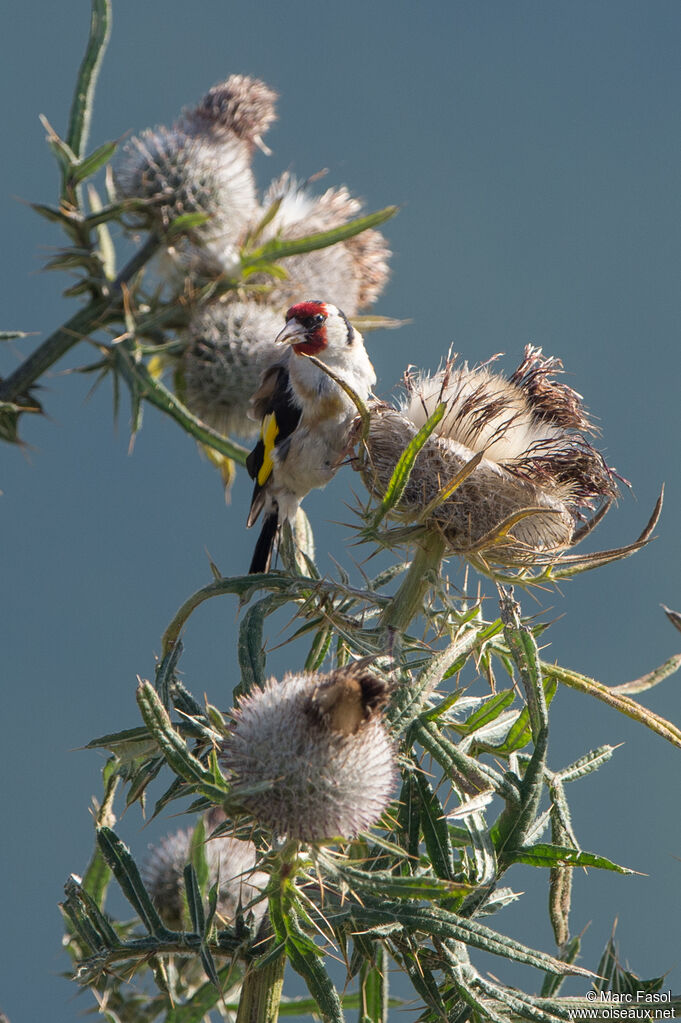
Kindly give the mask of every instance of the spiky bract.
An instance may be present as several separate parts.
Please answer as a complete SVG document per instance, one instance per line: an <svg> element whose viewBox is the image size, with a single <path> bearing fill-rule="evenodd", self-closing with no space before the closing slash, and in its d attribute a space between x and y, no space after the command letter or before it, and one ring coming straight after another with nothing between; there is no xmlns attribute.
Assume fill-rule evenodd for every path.
<svg viewBox="0 0 681 1023"><path fill-rule="evenodd" d="M189 135L177 128L158 127L144 131L130 140L114 173L117 190L123 198L145 200L145 208L139 215L144 222L165 229L184 214L201 214L207 217L206 223L196 229L199 236L212 239L228 239L232 244L241 235L256 204L255 184L243 145L213 144L204 138Z"/></svg>

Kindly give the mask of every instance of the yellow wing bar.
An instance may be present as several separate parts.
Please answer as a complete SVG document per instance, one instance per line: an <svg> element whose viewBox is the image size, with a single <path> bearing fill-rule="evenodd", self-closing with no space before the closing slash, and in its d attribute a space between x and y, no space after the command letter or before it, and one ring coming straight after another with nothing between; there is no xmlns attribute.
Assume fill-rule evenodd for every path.
<svg viewBox="0 0 681 1023"><path fill-rule="evenodd" d="M262 421L261 436L264 446L263 459L257 475L257 484L262 487L266 482L271 474L273 467L272 453L279 433L279 429L274 412L265 415Z"/></svg>

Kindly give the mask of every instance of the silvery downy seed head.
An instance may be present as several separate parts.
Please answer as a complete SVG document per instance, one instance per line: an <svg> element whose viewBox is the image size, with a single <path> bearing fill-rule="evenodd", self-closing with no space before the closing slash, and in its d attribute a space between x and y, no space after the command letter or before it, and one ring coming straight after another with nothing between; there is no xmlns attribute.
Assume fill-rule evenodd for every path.
<svg viewBox="0 0 681 1023"><path fill-rule="evenodd" d="M235 919L239 905L247 912L253 912L256 924L261 920L266 910L267 900L256 901L247 911L246 907L260 896L267 884L267 875L254 870L256 851L252 843L228 837L220 837L206 841L204 851L208 871L209 887L219 879L219 887L217 911L225 926ZM181 930L190 925L185 916L184 883L183 871L191 859L192 829L177 831L167 836L157 845L149 847L149 854L142 870L143 880L160 916L168 928Z"/></svg>
<svg viewBox="0 0 681 1023"><path fill-rule="evenodd" d="M557 552L570 546L576 529L594 507L617 496L615 475L584 435L595 432L576 392L552 378L563 367L559 360L543 356L541 350L527 345L523 362L508 380L485 367L471 368L452 359L436 374L408 373L405 379L406 396L397 408L380 403L373 408L366 463L361 471L368 489L378 497L384 495L400 455L442 401L446 404L445 414L418 454L402 499L394 510L394 517L438 531L446 540L450 553L483 555L486 560L502 564L523 564L542 554ZM444 501L437 498L476 455L483 458Z"/></svg>
<svg viewBox="0 0 681 1023"><path fill-rule="evenodd" d="M306 295L320 295L352 316L375 302L387 283L390 252L383 235L378 230L368 230L352 238L321 249L283 259L280 264L287 274L287 279L281 280L262 277L262 283L269 286L266 295L268 303L283 309ZM327 189L322 195L316 195L287 172L269 185L263 205L263 213L278 203L277 211L260 238L263 242L275 237L281 240L292 240L340 227L361 214L362 203L351 195L345 187Z"/></svg>
<svg viewBox="0 0 681 1023"><path fill-rule="evenodd" d="M389 803L396 777L393 748L380 714L387 689L382 681L358 665L326 674L288 674L280 683L273 679L241 700L233 715L232 732L223 745L222 760L236 797L260 824L270 829L275 837L317 842L339 837L350 838L376 823ZM256 785L259 791L248 793Z"/></svg>
<svg viewBox="0 0 681 1023"><path fill-rule="evenodd" d="M229 436L252 437L258 433L260 425L249 416L250 398L257 388L264 369L282 357L281 346L276 345L275 339L281 328L281 314L269 307L252 300L216 304L198 309L183 334L187 346L181 358L179 391L186 406L204 422L219 432Z"/></svg>
<svg viewBox="0 0 681 1023"><path fill-rule="evenodd" d="M171 129L161 127L147 130L132 138L124 148L114 172L116 189L121 198L144 199L146 206L136 217L145 227L164 230L177 218L189 213L205 214L208 220L192 230L194 241L181 240L167 252L172 262L163 268L167 274L175 263L180 273L195 272L209 276L237 270L240 247L247 227L259 208L255 182L251 168L253 149L273 119L275 94L262 82L242 76L233 76L225 82L211 89L195 108L186 110Z"/></svg>

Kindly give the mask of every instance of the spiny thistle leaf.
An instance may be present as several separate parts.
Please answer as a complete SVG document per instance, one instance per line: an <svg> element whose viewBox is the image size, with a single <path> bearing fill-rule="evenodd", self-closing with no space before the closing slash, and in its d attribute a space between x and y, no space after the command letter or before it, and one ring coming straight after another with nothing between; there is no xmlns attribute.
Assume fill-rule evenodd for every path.
<svg viewBox="0 0 681 1023"><path fill-rule="evenodd" d="M619 694L635 694L646 691L654 687L674 673L681 667L681 654L677 654L668 659L655 669L632 681L616 686L612 686L612 692Z"/></svg>
<svg viewBox="0 0 681 1023"><path fill-rule="evenodd" d="M182 738L173 726L167 713L150 682L143 681L138 685L137 696L138 704L148 729L154 737L167 762L180 777L191 783L200 785L204 791L217 792L220 799L225 797L227 789L223 779L217 780L213 772L209 770L195 757L191 754Z"/></svg>
<svg viewBox="0 0 681 1023"><path fill-rule="evenodd" d="M33 332L14 331L10 330L0 331L0 342L18 339L22 339L33 335Z"/></svg>
<svg viewBox="0 0 681 1023"><path fill-rule="evenodd" d="M420 806L420 816L424 839L434 871L438 877L451 881L455 874L452 851L447 822L442 806L430 783L423 774L419 774L416 779L421 801Z"/></svg>
<svg viewBox="0 0 681 1023"><path fill-rule="evenodd" d="M150 934L164 938L170 933L163 923L142 881L136 865L128 849L110 828L104 827L97 830L97 840L106 861L113 873L123 893L135 910Z"/></svg>
<svg viewBox="0 0 681 1023"><path fill-rule="evenodd" d="M495 752L501 755L508 755L525 747L532 739L532 733L528 708L524 707L509 729L507 736L502 744L494 747ZM547 706L551 703L557 690L557 684L555 680L550 678L543 678L544 694Z"/></svg>
<svg viewBox="0 0 681 1023"><path fill-rule="evenodd" d="M376 962L372 965L370 961L364 961L361 968L360 977L360 997L361 1001L359 1023L387 1023L389 1002L388 995L388 962L386 953L384 948L380 947L376 951Z"/></svg>
<svg viewBox="0 0 681 1023"><path fill-rule="evenodd" d="M70 111L67 141L70 150L78 159L87 143L94 100L94 93L99 72L110 34L111 22L111 7L110 0L92 0L92 8L90 30L86 51L79 70Z"/></svg>
<svg viewBox="0 0 681 1023"><path fill-rule="evenodd" d="M570 687L595 697L614 709L641 723L677 747L681 748L681 730L677 726L639 704L628 696L617 693L610 687L577 672L541 661L541 669L545 675Z"/></svg>
<svg viewBox="0 0 681 1023"><path fill-rule="evenodd" d="M668 619L675 628L679 631L681 631L681 613L680 613L665 606L666 605L661 605Z"/></svg>
<svg viewBox="0 0 681 1023"><path fill-rule="evenodd" d="M516 697L514 690L510 689L496 694L485 701L483 705L466 719L463 723L454 725L457 732L463 736L471 735L481 728L496 720L514 701Z"/></svg>
<svg viewBox="0 0 681 1023"><path fill-rule="evenodd" d="M106 749L112 752L123 763L132 763L138 760L147 758L157 750L158 745L155 739L149 734L149 730L144 725L136 728L128 729L95 738L86 744L82 749Z"/></svg>
<svg viewBox="0 0 681 1023"><path fill-rule="evenodd" d="M593 750L588 753L557 773L556 776L562 783L573 781L597 769L610 759L615 751L615 747L608 745L604 745Z"/></svg>
<svg viewBox="0 0 681 1023"><path fill-rule="evenodd" d="M118 145L118 141L110 141L97 148L92 154L78 163L71 172L71 180L73 184L78 184L94 174L111 159Z"/></svg>
<svg viewBox="0 0 681 1023"><path fill-rule="evenodd" d="M205 917L200 885L193 864L190 863L185 866L183 874L186 897L191 921L193 929L197 934L203 935L205 927Z"/></svg>
<svg viewBox="0 0 681 1023"><path fill-rule="evenodd" d="M315 233L299 239L273 239L257 249L242 252L242 269L247 269L251 266L266 261L276 260L325 248L346 240L369 229L376 228L395 215L399 211L397 206L389 206L379 211L350 221L345 225L322 232Z"/></svg>
<svg viewBox="0 0 681 1023"><path fill-rule="evenodd" d="M65 889L68 905L76 907L78 919L83 923L87 922L89 937L88 941L94 949L99 948L115 948L120 947L121 941L95 900L73 876L66 882Z"/></svg>
<svg viewBox="0 0 681 1023"><path fill-rule="evenodd" d="M409 443L398 460L380 505L372 518L370 528L374 531L392 508L399 503L406 487L415 461L420 451L445 414L446 404L440 403L424 425Z"/></svg>
<svg viewBox="0 0 681 1023"><path fill-rule="evenodd" d="M572 973L591 978L593 973L580 967L564 964L548 954L532 949L473 920L465 920L456 914L434 906L419 907L408 904L384 903L377 906L368 902L361 907L353 906L352 915L355 922L374 926L384 923L398 923L412 932L420 931L442 939L453 939L507 959L559 974L567 975Z"/></svg>
<svg viewBox="0 0 681 1023"><path fill-rule="evenodd" d="M365 891L369 894L374 894L378 889L387 896L398 899L421 900L468 894L471 890L471 886L463 882L447 880L442 876L436 876L420 874L411 876L399 876L389 871L362 871L342 864L336 870L330 869L329 873L343 879L353 891Z"/></svg>
<svg viewBox="0 0 681 1023"><path fill-rule="evenodd" d="M262 688L266 680L265 668L266 662L263 634L265 619L290 599L286 595L271 594L255 603L244 615L239 631L237 652L242 679L234 691L234 697L247 695L253 688Z"/></svg>
<svg viewBox="0 0 681 1023"><path fill-rule="evenodd" d="M334 1023L345 1023L339 995L320 958L320 951L301 930L293 917L289 915L286 919L286 953L293 968L304 980L319 1009L323 1018Z"/></svg>
<svg viewBox="0 0 681 1023"><path fill-rule="evenodd" d="M527 847L523 847L504 852L505 858L515 862L520 862L533 866L546 868L561 865L576 867L592 867L624 874L636 874L634 870L618 865L606 858L593 853L577 850L570 847L542 843Z"/></svg>

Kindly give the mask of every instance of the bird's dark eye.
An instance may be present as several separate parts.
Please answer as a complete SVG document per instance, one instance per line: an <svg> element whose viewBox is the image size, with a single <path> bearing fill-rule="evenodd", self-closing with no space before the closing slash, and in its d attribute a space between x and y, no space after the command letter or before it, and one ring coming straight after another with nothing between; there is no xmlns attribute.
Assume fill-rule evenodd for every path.
<svg viewBox="0 0 681 1023"><path fill-rule="evenodd" d="M312 330L320 326L324 323L326 318L323 314L319 313L320 314L312 314L300 319L300 321L306 330Z"/></svg>

